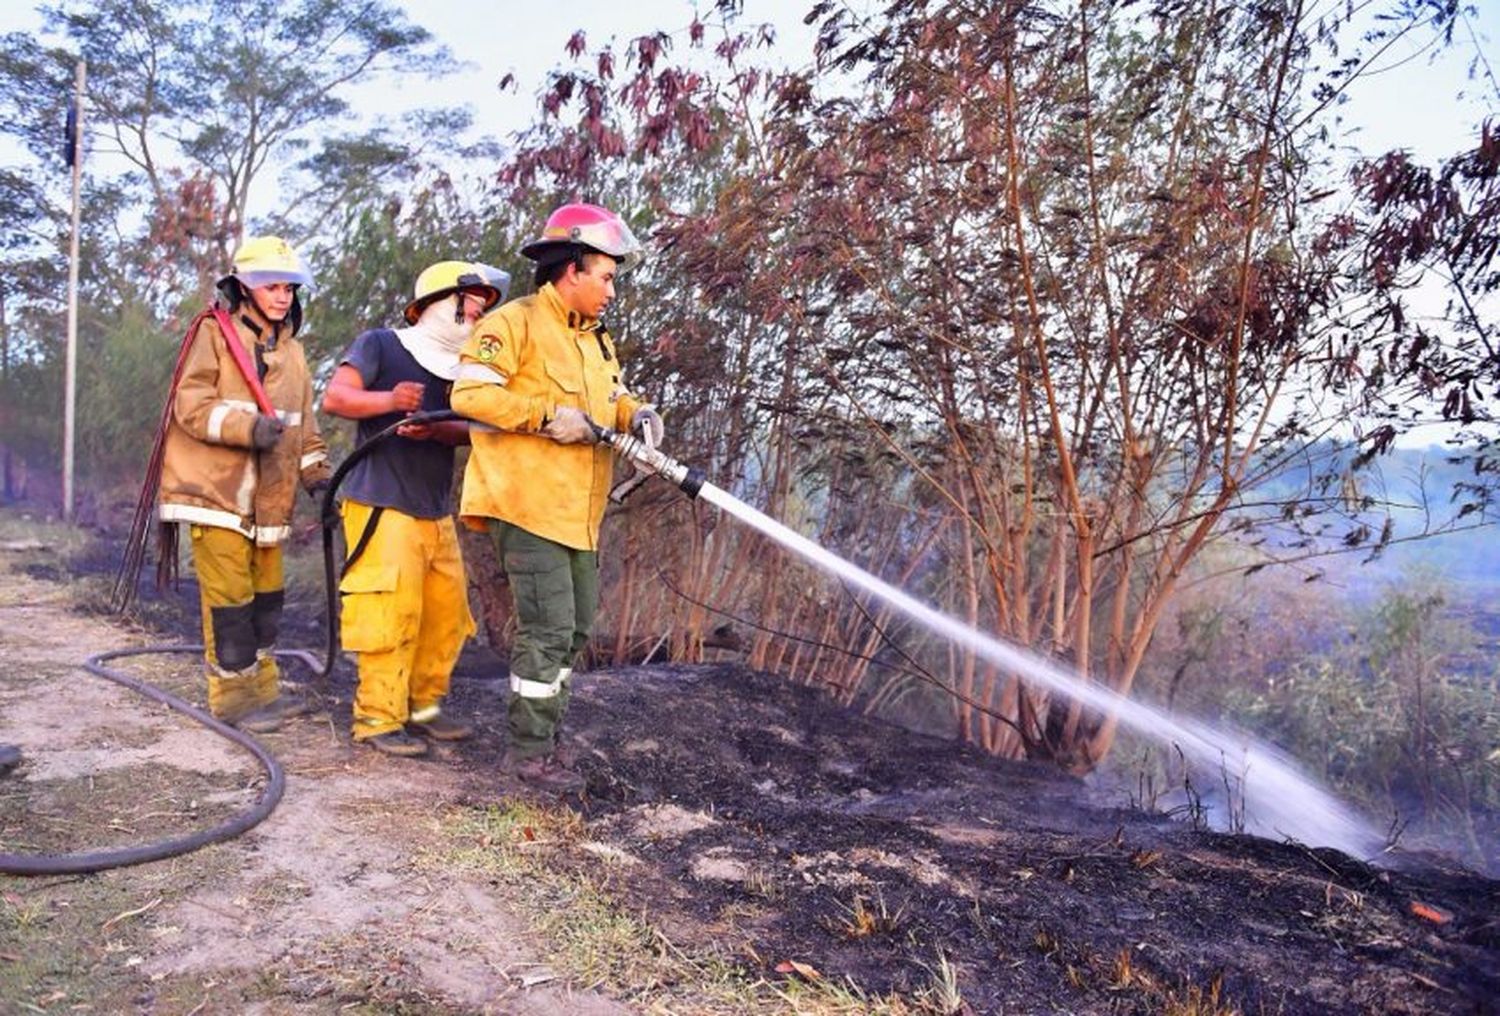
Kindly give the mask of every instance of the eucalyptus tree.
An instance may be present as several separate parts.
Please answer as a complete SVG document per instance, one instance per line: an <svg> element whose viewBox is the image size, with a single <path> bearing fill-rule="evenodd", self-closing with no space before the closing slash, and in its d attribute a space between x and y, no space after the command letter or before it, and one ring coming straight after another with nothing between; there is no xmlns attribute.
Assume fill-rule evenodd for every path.
<svg viewBox="0 0 1500 1016"><path fill-rule="evenodd" d="M1363 276L1359 227L1329 195L1328 96L1368 64L1359 49L1321 81L1317 62L1329 41L1347 40L1346 10L1320 16L1298 0L1077 4L900 0L866 12L825 0L809 7L819 31L816 67L756 74L750 106L736 102L744 50L722 45L718 74L673 65L674 77L636 57L623 84L604 72L560 77L543 101L549 132L522 145L501 180L508 187L546 180L560 192L604 198L624 180L667 181L650 192L658 248L649 277L652 310L630 310L648 330L647 361L697 406L731 405L756 461L728 482L847 555L970 621L1067 662L1084 678L1129 695L1164 609L1205 547L1229 534L1261 541L1272 524L1287 532L1284 557L1381 542L1369 523L1370 504L1346 469L1305 464L1316 446L1371 403L1350 388L1344 313ZM714 549L684 560L684 593L774 630L752 637L752 662L859 693L872 663L939 685L961 733L994 753L1043 757L1086 771L1110 749L1116 721L980 663L785 565L770 566L756 540L678 516L649 553L658 571L670 571L686 542ZM1396 0L1380 7L1393 25L1442 33L1459 13L1457 5ZM713 461L727 427L689 428L682 449ZM1303 464L1312 481L1294 490L1271 484L1291 465ZM691 655L704 617L689 613L678 651ZM716 6L729 23L738 5Z"/></svg>
<svg viewBox="0 0 1500 1016"><path fill-rule="evenodd" d="M1471 505L1488 504L1492 477L1500 470L1494 451L1500 394L1500 333L1495 324L1500 282L1500 125L1490 119L1475 127L1472 146L1430 167L1402 151L1386 153L1357 165L1352 175L1363 205L1343 223L1364 269L1357 280L1363 313L1339 345L1340 381L1365 394L1391 417L1369 432L1365 454L1375 454L1392 443L1402 429L1440 419L1454 428L1454 455L1478 448L1469 458L1474 474ZM1424 292L1441 298L1437 316L1416 305ZM1491 73L1480 82L1500 103L1500 84Z"/></svg>
<svg viewBox="0 0 1500 1016"><path fill-rule="evenodd" d="M1128 695L1164 609L1200 550L1232 528L1286 520L1333 533L1346 506L1336 489L1264 493L1277 468L1306 454L1309 440L1340 427L1362 403L1329 399L1349 252L1317 205L1327 188L1310 65L1319 39L1342 26L1314 20L1302 4L1083 3L1071 12L1024 2L990 5L909 0L862 24L834 4L817 5L830 62L867 83L863 95L794 109L770 125L771 146L783 156L777 190L796 284L768 314L817 315L808 357L844 397L837 418L866 424L870 443L898 453L921 482L904 525L937 533L915 575L930 594L975 624L1063 658L1083 677ZM1113 743L1114 717L1086 715L1080 706L958 654L940 663L958 694L961 730L994 752L1049 756L1077 769L1091 768ZM1349 544L1373 538L1365 520L1347 518ZM1391 14L1424 21L1435 14L1392 5ZM765 205L742 213L762 220Z"/></svg>
<svg viewBox="0 0 1500 1016"><path fill-rule="evenodd" d="M276 199L263 201L285 225L312 233L326 214L372 180L410 167L415 146L385 125L358 123L350 104L350 85L386 74L442 75L455 67L446 51L392 3L345 0L213 0L168 4L134 0L85 0L46 5L43 37L7 36L3 98L18 114L7 129L45 162L53 155L77 57L88 63L87 141L95 177L123 176L139 188L145 220L139 232L121 224L120 233L137 241L140 268L154 272L169 289L185 269L202 281L221 268L246 227L251 200L275 189ZM432 115L446 134L455 112L445 109Z"/></svg>

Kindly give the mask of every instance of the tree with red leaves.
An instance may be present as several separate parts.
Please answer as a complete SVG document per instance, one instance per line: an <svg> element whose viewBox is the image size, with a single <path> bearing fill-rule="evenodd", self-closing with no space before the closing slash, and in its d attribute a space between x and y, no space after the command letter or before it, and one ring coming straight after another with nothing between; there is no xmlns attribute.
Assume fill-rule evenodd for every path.
<svg viewBox="0 0 1500 1016"><path fill-rule="evenodd" d="M762 34L737 27L737 4L718 4L716 60L704 60L706 28L639 37L624 52L624 81L609 48L589 56L581 33L543 102L543 118L500 173L501 190L521 200L542 191L635 209L659 245L626 309L626 344L640 388L672 406L677 447L739 493L969 622L1064 659L1086 678L1128 695L1164 609L1203 549L1228 535L1262 545L1264 564L1401 538L1370 518L1381 506L1355 495L1349 456L1314 461L1369 396L1348 386L1362 359L1340 353L1346 309L1363 284L1383 300L1387 321L1365 323L1387 336L1400 306L1385 283L1418 261L1444 257L1462 293L1493 290L1492 141L1427 182L1369 167L1376 220L1322 210L1326 90L1307 99L1315 49L1342 26L1312 20L1297 0L1248 5L1086 3L1067 15L1043 4L900 0L866 21L826 0L809 10L819 29L817 67L792 73L744 64ZM617 569L616 653L630 651L630 631L670 629L676 654L694 659L711 635L714 609L757 625L750 661L880 699L939 684L964 736L999 754L1051 758L1083 772L1113 744L1115 723L904 628L875 604L837 597L790 565L768 570L756 536L726 533L702 515L685 527L681 508L632 514L631 551ZM636 594L646 560L682 595L648 604ZM1481 316L1468 323L1472 367L1494 369ZM1397 3L1387 12L1409 28L1458 15ZM1450 394L1474 382L1445 361L1450 413L1472 412L1474 398ZM1413 370L1369 381L1387 398L1420 371ZM1283 475L1294 466L1312 479L1289 495ZM683 36L693 59L662 63ZM1373 251L1366 271L1350 275L1354 251ZM1358 56L1339 65L1339 78L1360 72ZM1477 498L1454 513L1484 512Z"/></svg>

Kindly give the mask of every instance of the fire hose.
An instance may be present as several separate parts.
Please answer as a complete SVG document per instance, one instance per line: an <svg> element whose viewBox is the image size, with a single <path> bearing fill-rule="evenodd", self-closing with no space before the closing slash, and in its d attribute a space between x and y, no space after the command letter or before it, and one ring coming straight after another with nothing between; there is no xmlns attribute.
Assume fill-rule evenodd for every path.
<svg viewBox="0 0 1500 1016"><path fill-rule="evenodd" d="M383 441L394 435L403 427L468 420L451 409L414 413L378 432L354 450L335 470L323 495L321 507L322 545L325 575L327 634L325 662L318 674L319 683L326 682L339 655L337 612L339 579L362 553L364 540L358 541L341 565L337 559L335 534L341 522L336 498L339 487L351 469ZM702 469L679 463L639 437L590 422L596 441L609 447L621 458L644 474L661 476L693 499L706 481ZM612 498L617 501L635 487L633 481L625 481L622 496ZM477 429L485 425L470 422Z"/></svg>
<svg viewBox="0 0 1500 1016"><path fill-rule="evenodd" d="M135 655L166 653L203 653L204 646L183 644L116 650L95 655L84 662L84 669L180 712L251 752L266 773L267 782L256 803L218 824L195 833L137 846L61 854L23 854L0 852L0 874L35 876L90 873L173 857L237 837L270 816L285 792L285 773L277 760L257 740L175 695L105 665L107 661ZM389 426L358 446L335 470L321 501L322 544L327 598L327 652L321 665L305 650L277 650L276 656L298 660L314 671L321 692L338 658L337 604L339 577L357 557L359 547L341 565L337 560L335 534L340 521L336 500L337 489L352 467L403 426L467 419L454 411L448 410L413 414ZM595 438L644 474L660 475L693 499L706 481L702 470L679 463L638 437L590 422Z"/></svg>
<svg viewBox="0 0 1500 1016"><path fill-rule="evenodd" d="M285 775L278 761L256 740L178 697L105 665L106 661L134 655L160 653L203 653L202 645L170 645L110 651L92 656L83 664L86 670L179 711L251 752L267 774L267 782L255 804L210 828L179 837L131 847L62 854L30 854L0 853L0 873L31 876L89 873L173 857L239 836L268 816L278 804L285 790ZM276 655L300 656L295 650Z"/></svg>

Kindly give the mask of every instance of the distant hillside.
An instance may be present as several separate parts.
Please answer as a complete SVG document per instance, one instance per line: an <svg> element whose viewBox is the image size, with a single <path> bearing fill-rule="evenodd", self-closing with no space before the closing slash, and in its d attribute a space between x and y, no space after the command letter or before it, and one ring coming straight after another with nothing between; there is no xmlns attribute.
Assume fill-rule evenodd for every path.
<svg viewBox="0 0 1500 1016"><path fill-rule="evenodd" d="M1256 488L1253 501L1286 501L1309 496L1363 498L1369 506L1352 515L1342 510L1316 519L1315 532L1298 531L1291 525L1277 525L1264 546L1284 553L1304 543L1342 551L1350 534L1363 525L1364 538L1357 547L1317 562L1318 568L1349 582L1358 597L1362 591L1422 573L1445 582L1460 601L1489 595L1500 580L1500 527L1495 526L1495 507L1483 508L1474 487L1494 478L1476 473L1478 454L1435 445L1422 449L1394 449L1353 471L1354 453L1327 443L1310 445L1301 463ZM1374 553L1386 525L1390 526L1390 544ZM1424 531L1441 534L1417 540ZM1268 517L1277 511L1261 509Z"/></svg>

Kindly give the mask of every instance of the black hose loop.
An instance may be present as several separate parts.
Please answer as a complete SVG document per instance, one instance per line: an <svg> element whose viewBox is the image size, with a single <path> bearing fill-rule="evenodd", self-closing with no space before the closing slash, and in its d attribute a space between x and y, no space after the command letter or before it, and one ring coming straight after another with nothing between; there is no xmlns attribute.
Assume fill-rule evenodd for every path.
<svg viewBox="0 0 1500 1016"><path fill-rule="evenodd" d="M163 704L191 718L249 751L263 767L268 779L257 803L213 827L188 835L134 847L63 854L26 854L0 853L0 874L35 876L89 873L169 858L239 836L265 819L276 807L285 791L285 774L279 762L255 739L173 694L104 665L107 661L130 656L157 653L204 653L202 645L169 645L108 651L89 658L83 665L86 670Z"/></svg>
<svg viewBox="0 0 1500 1016"><path fill-rule="evenodd" d="M267 775L267 783L255 805L210 828L192 834L134 847L63 854L20 854L0 852L0 874L35 876L89 873L173 857L237 837L264 820L275 808L285 792L285 774L279 762L258 741L179 697L104 664L123 657L159 653L204 653L204 646L183 644L114 650L91 656L83 665L86 670L176 710L246 749L255 757ZM336 500L337 489L353 466L403 426L465 419L451 410L414 413L389 426L358 446L335 470L322 497L321 512L328 623L327 653L320 670L309 652L293 650L277 651L275 655L299 660L315 672L320 689L324 691L338 654L337 627L338 571L333 534L341 522Z"/></svg>
<svg viewBox="0 0 1500 1016"><path fill-rule="evenodd" d="M338 489L351 469L385 440L396 434L400 427L417 424L429 424L467 419L453 410L438 410L411 414L385 428L357 446L334 471L324 492L320 510L326 594L326 653L323 666L316 676L320 689L324 689L338 657L338 606L339 586L342 569L336 555L335 535L342 521L336 499Z"/></svg>

